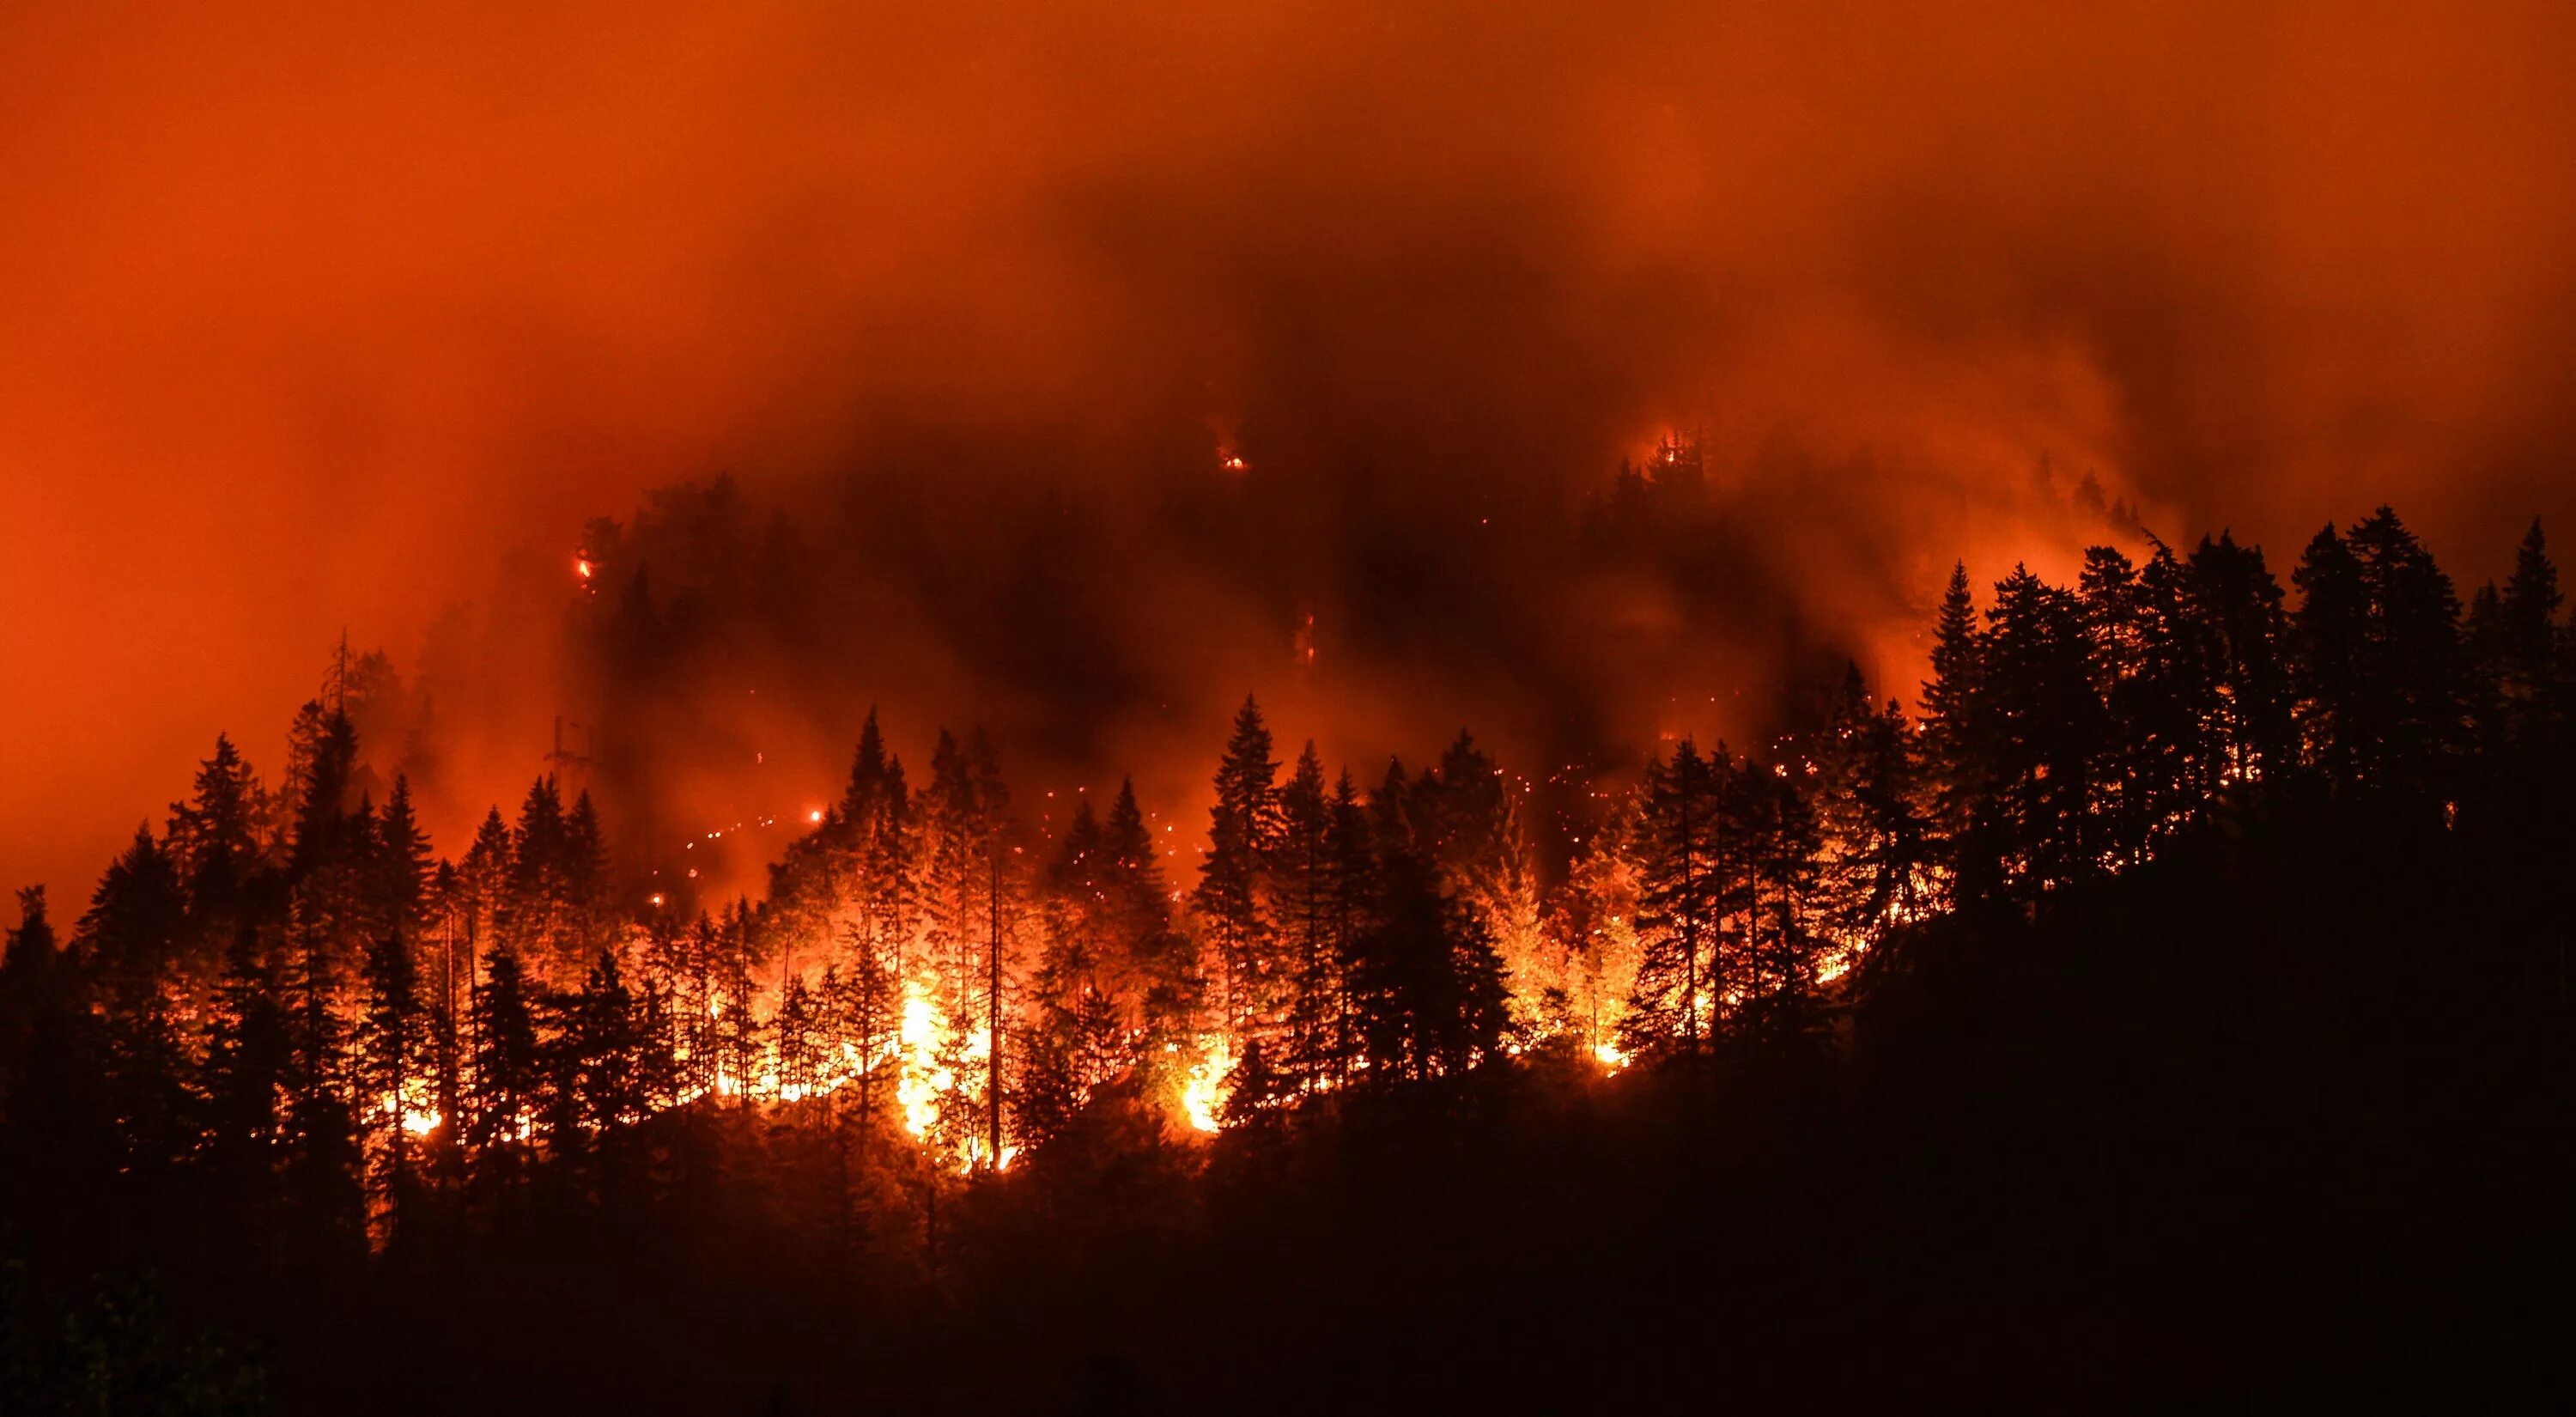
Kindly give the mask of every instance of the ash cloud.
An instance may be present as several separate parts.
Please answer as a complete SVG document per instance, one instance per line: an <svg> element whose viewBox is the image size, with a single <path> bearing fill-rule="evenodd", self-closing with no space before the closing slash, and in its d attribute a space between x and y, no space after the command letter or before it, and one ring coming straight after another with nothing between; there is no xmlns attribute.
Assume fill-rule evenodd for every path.
<svg viewBox="0 0 2576 1417"><path fill-rule="evenodd" d="M1904 687L1919 616L1952 557L2063 570L2095 528L2068 498L2087 472L2169 538L2229 524L2285 557L2316 522L2394 500L2464 577L2483 577L2533 512L2576 526L2568 382L2576 303L2576 103L2552 69L2576 32L2563 6L1884 6L1374 6L1314 0L1242 7L471 7L20 7L0 35L0 472L8 480L0 876L75 887L226 728L274 775L283 727L339 633L391 648L429 695L443 843L541 767L559 713L639 763L630 810L661 836L828 793L869 701L918 759L936 723L991 727L1028 798L1126 766L1178 813L1242 691L1361 769L1473 726L1525 766L1637 752L1663 731L1757 733L1776 686L1849 653ZM601 661L583 628L633 566L586 599L568 575L585 518L608 513L651 542L646 492L731 471L745 496L734 567L639 551L672 652L652 670ZM1692 541L1605 556L1580 527L1618 469L1672 429L1699 433L1716 490Z"/></svg>

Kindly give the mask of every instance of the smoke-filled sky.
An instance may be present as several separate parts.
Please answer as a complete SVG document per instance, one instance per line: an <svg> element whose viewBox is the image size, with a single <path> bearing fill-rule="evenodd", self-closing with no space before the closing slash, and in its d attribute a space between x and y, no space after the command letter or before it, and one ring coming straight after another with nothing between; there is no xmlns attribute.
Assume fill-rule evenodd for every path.
<svg viewBox="0 0 2576 1417"><path fill-rule="evenodd" d="M1782 634L1907 678L1906 637L1951 557L2069 561L2081 531L2033 510L2088 471L2170 538L2230 524L2287 562L2314 525L2393 500L2464 579L2491 575L2530 514L2576 527L2575 11L2562 4L1396 4L1319 0L1242 4L15 4L0 9L0 881L75 892L225 728L275 777L285 725L341 631L412 664L442 612L550 630L584 517L631 517L646 490L730 470L758 508L794 512L834 603L904 613L865 663L817 670L853 701L787 738L818 765L874 697L920 755L930 724L981 717L1066 769L1135 760L1157 734L1212 735L1246 687L1347 755L1428 749L1470 716L1533 753L1669 727L1683 698L1761 692ZM1558 582L1548 538L1619 466L1671 428L1700 430L1731 509L1715 604L1768 626L1756 652L1675 607L1693 585ZM539 633L469 635L446 794L451 815L536 770L551 713L579 707ZM1013 615L1051 599L1040 505L1090 540L1076 598L1015 663ZM1290 677L1292 620L1317 615L1318 666L1362 660L1323 688ZM774 646L741 688L798 673ZM977 545L979 507L1018 539ZM1194 503L1189 477L1248 484Z"/></svg>

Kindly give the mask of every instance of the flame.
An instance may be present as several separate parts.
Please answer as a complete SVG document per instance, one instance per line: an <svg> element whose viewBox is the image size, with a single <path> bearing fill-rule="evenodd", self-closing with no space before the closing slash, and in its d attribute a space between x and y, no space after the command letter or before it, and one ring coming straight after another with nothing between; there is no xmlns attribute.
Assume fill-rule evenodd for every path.
<svg viewBox="0 0 2576 1417"><path fill-rule="evenodd" d="M414 1079L405 1083L400 1091L386 1093L379 1100L379 1110L405 1133L414 1136L427 1136L437 1131L444 1122L443 1116L430 1101L428 1083Z"/></svg>
<svg viewBox="0 0 2576 1417"><path fill-rule="evenodd" d="M1226 1040L1219 1038L1207 1045L1200 1059L1186 1075L1181 1096L1183 1110L1191 1128L1204 1133L1214 1133L1220 1130L1222 1109L1231 1089L1227 1081L1232 1068L1232 1051Z"/></svg>
<svg viewBox="0 0 2576 1417"><path fill-rule="evenodd" d="M918 981L905 981L898 1045L900 1057L897 1096L906 1129L916 1138L926 1138L937 1119L939 1097L955 1087L954 1073L940 1065L935 1014L924 986Z"/></svg>

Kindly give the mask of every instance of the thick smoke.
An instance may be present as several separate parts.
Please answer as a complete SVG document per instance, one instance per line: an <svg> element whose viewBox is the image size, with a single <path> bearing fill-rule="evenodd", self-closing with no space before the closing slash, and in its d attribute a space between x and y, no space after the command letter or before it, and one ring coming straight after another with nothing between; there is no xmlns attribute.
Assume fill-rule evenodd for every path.
<svg viewBox="0 0 2576 1417"><path fill-rule="evenodd" d="M859 715L877 700L917 767L934 725L984 722L1041 795L1131 765L1176 813L1242 691L1362 770L1473 725L1534 775L1579 752L1617 758L1674 729L1758 733L1775 687L1852 654L1902 687L1917 619L1954 554L1989 574L2024 556L2057 572L2100 527L2073 499L2087 473L2169 538L2229 524L2283 558L2316 522L2394 500L2462 574L2485 576L2532 512L2576 526L2567 372L2576 336L2576 105L2556 71L2576 29L2563 6L2049 6L1367 5L1232 6L266 7L18 6L0 26L0 592L11 688L0 708L0 880L80 882L226 728L274 775L282 727L339 635L389 647L430 693L430 730L378 750L436 773L444 837L541 768L560 714L576 748L665 762L644 802L657 838L826 795ZM581 648L633 566L610 555L594 599L572 585L570 556L596 514L625 521L686 652L644 683ZM1587 507L1671 430L1701 437L1712 510L1621 556L1581 535ZM683 569L642 494L730 470L740 481L743 567Z"/></svg>

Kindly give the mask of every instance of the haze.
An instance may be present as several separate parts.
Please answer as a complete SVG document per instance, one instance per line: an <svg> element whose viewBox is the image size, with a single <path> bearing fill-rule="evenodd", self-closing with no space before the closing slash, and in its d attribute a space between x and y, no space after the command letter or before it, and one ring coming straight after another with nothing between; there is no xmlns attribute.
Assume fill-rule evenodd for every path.
<svg viewBox="0 0 2576 1417"><path fill-rule="evenodd" d="M1675 677L1587 658L1598 629L1539 580L1477 601L1454 636L1405 630L1423 595L1353 574L1358 546L1535 532L1673 429L1697 430L1765 552L1728 594L1909 684L1908 636L1951 559L2071 558L2081 530L2033 512L2042 459L2061 490L2087 471L2170 539L2230 525L2287 561L2317 522L2394 501L2452 567L2492 574L2531 515L2576 529L2576 185L2533 176L2576 171L2576 12L2554 4L1788 6L1282 3L1239 5L77 5L25 0L0 14L0 885L46 880L75 899L138 818L158 816L221 729L275 779L285 725L342 633L411 661L449 605L479 616L560 594L586 516L629 517L647 489L731 471L761 507L826 508L843 528L935 480L1002 506L1022 483L1077 502L1138 570L1090 608L1124 658L1107 680L1011 670L1007 630L952 610L907 627L795 751L821 758L874 696L913 734L979 713L1053 762L1132 760L1153 731L1212 737L1243 690L1289 683L1286 613L1307 605L1401 677L1352 676L1305 707L1353 753L1467 718L1527 738L1520 665L1609 737L1652 732L1665 703L1772 667L1723 643L1665 646ZM445 797L451 818L525 786L561 697L542 633L476 670L493 689ZM1266 547L1239 585L1173 530L1173 487L1221 471L1219 448L1247 455ZM965 513L915 507L934 546L954 547ZM919 607L942 581L911 565L888 603ZM873 585L874 553L828 574ZM971 577L957 600L1004 603Z"/></svg>

